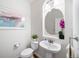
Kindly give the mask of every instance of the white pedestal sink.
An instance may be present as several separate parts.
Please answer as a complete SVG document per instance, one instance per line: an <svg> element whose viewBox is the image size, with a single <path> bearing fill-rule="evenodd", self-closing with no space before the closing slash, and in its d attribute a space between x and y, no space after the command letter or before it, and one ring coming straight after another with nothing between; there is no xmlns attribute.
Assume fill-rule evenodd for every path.
<svg viewBox="0 0 79 59"><path fill-rule="evenodd" d="M61 44L55 43L56 42L51 43L47 41L49 40L44 40L40 42L39 45L46 50L47 50L46 57L51 58L52 54L54 54L60 51L61 49ZM54 57L54 56L53 55L53 57Z"/></svg>

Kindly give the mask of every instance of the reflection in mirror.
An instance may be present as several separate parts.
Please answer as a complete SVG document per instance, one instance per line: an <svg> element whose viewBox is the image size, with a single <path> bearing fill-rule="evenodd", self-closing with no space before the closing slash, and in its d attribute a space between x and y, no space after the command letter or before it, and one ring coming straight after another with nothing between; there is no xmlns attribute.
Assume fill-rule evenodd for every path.
<svg viewBox="0 0 79 59"><path fill-rule="evenodd" d="M60 11L62 10L56 9L55 8L53 9L49 12L47 14L45 18L45 29L49 35L50 34L55 35L59 33L59 31L61 31L60 25L59 24L60 20L64 17L63 13Z"/></svg>

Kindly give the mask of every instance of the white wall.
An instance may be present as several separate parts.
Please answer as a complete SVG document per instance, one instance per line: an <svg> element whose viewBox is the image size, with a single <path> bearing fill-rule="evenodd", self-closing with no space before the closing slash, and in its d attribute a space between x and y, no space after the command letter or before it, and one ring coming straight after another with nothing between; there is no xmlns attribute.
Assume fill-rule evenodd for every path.
<svg viewBox="0 0 79 59"><path fill-rule="evenodd" d="M35 0L35 1L31 3L31 20L32 18L31 23L32 34L38 34L40 40L41 38L42 40L42 5L44 1L45 0Z"/></svg>
<svg viewBox="0 0 79 59"><path fill-rule="evenodd" d="M73 0L73 35L79 37L79 25L78 27L79 23L79 11L78 13L79 9L79 0Z"/></svg>
<svg viewBox="0 0 79 59"><path fill-rule="evenodd" d="M72 28L72 21L71 23L72 17L72 0L65 0L65 5L66 3L65 8L65 16L66 14L65 19L65 25L66 23L65 28L65 40L56 40L56 42L61 43L62 47L62 50L58 53L56 55L57 58L61 58L59 57L64 58L66 57L67 50L66 52L66 47L69 41L69 37L72 36L72 30L71 32ZM42 34L42 6L44 2L44 0L38 0L36 1L35 1L31 4L32 8L31 7L32 11L32 17L31 24L32 28L31 26L32 30L32 34L35 33L37 33L38 34L40 38L38 38L42 40L43 39ZM45 54L44 50L39 49L38 53L43 56L45 55Z"/></svg>
<svg viewBox="0 0 79 59"><path fill-rule="evenodd" d="M79 0L73 0L73 37L78 37L79 39ZM79 43L77 41L73 40L73 46L76 54L76 58L79 58L79 48L78 50L79 46ZM76 43L75 44L75 42L76 42ZM77 44L77 45L76 46L76 44Z"/></svg>
<svg viewBox="0 0 79 59"><path fill-rule="evenodd" d="M26 18L25 29L23 30L18 30L12 29L14 30L8 30L6 29L0 30L0 57L5 57L3 58L8 57L19 57L20 52L25 48L26 48L30 41L30 37L31 33L30 35L31 31L31 25L30 21L31 23L30 16L31 18L30 13L31 13L30 9L31 11L30 7L30 3L26 0L5 0L7 1L3 0L0 0L0 11L4 10L4 11L8 12L12 11L16 11L15 12L20 14ZM16 49L14 49L14 45L17 41L18 42L20 43L20 47Z"/></svg>

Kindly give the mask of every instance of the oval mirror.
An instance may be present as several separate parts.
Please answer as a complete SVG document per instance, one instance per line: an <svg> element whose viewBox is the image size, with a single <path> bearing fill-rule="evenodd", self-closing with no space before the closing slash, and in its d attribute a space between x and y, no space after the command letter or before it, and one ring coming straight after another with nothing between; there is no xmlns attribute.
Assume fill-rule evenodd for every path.
<svg viewBox="0 0 79 59"><path fill-rule="evenodd" d="M50 34L54 35L58 34L59 30L60 32L59 22L64 16L62 12L60 11L62 10L56 9L55 8L53 9L49 12L47 14L45 18L45 29L49 35Z"/></svg>

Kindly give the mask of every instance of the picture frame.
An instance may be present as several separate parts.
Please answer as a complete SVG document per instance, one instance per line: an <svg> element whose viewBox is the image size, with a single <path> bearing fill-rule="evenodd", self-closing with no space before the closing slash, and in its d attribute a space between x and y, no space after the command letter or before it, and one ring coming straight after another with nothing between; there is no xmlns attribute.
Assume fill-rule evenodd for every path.
<svg viewBox="0 0 79 59"><path fill-rule="evenodd" d="M25 18L23 17L11 16L0 15L0 29L24 29Z"/></svg>

